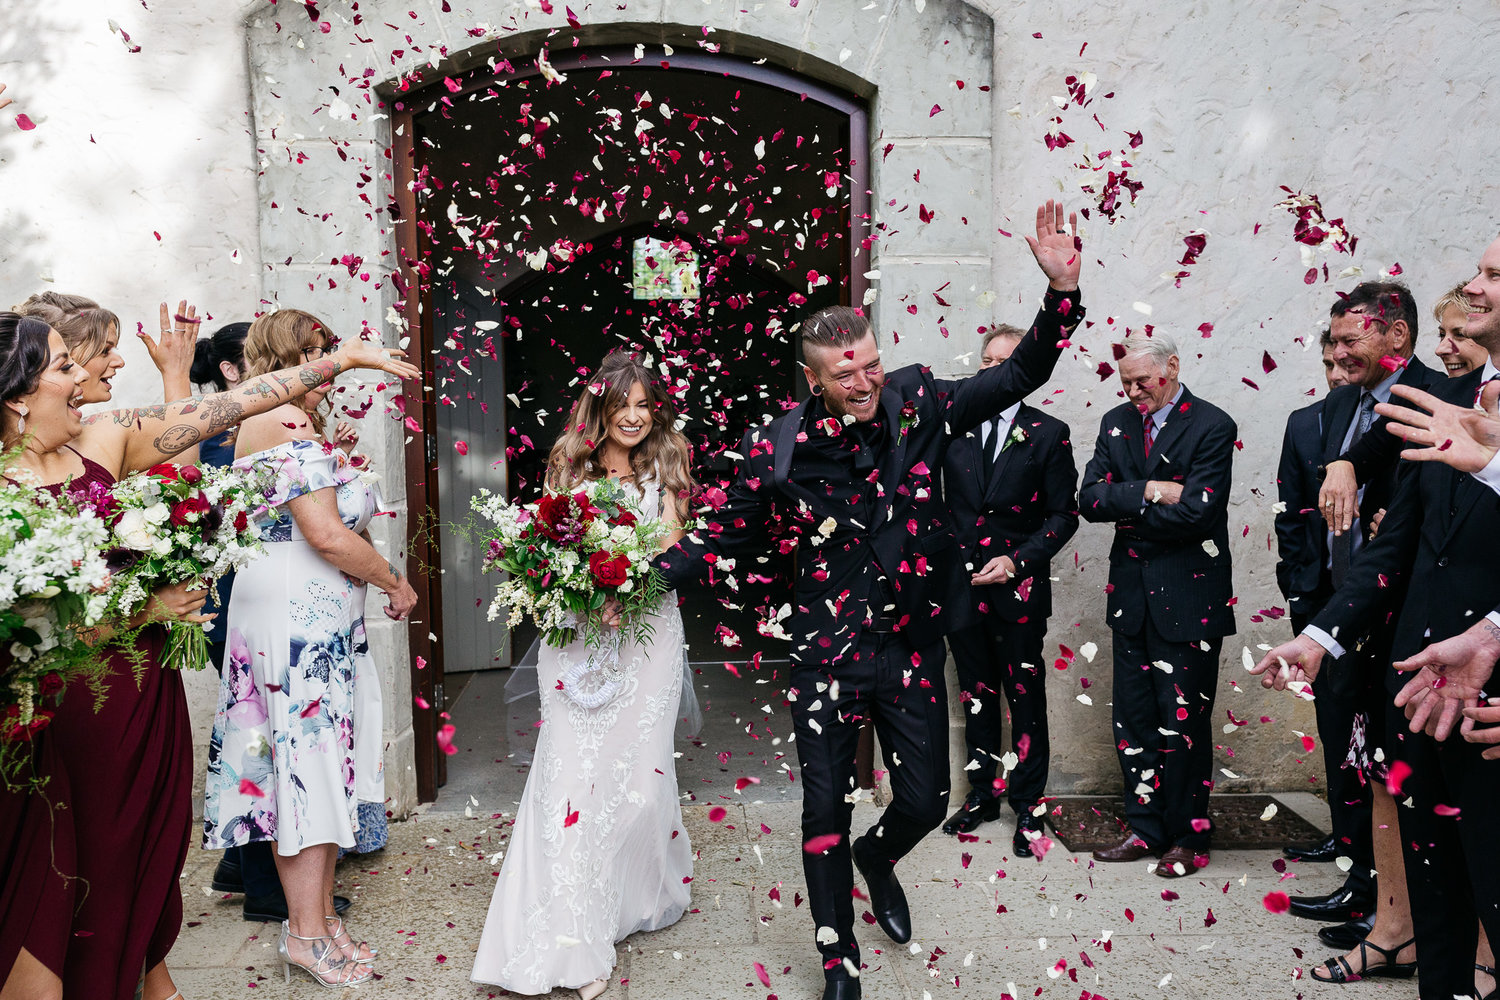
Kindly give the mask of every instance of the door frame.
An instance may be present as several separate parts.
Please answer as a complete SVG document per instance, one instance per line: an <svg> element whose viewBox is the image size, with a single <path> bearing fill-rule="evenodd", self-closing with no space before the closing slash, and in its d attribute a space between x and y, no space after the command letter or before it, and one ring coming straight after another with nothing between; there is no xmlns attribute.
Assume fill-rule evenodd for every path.
<svg viewBox="0 0 1500 1000"><path fill-rule="evenodd" d="M420 424L405 440L408 560L429 570L413 581L418 599L408 629L411 692L428 703L428 710L412 705L415 765L419 803L432 802L446 779L446 755L438 751L436 735L447 716L444 694L442 645L433 638L442 634L438 537L431 520L438 509L436 396L417 382L406 381L401 392L406 416ZM768 86L839 111L848 122L849 215L840 221L846 232L848 282L840 286L839 304L862 306L869 286L872 238L859 232L871 224L869 100L782 67L730 54L683 51L649 61L635 58L635 45L605 45L552 53L550 65L563 72L605 68L620 70L640 65L733 77ZM461 99L500 78L515 81L541 76L541 67L533 56L528 64L500 74L483 65L458 76L459 90L440 80L401 99L392 109L392 185L399 214L395 227L398 266L395 283L407 323L408 353L425 370L434 345L432 300L422 276L427 271L422 255L428 243L418 224L418 198L409 183L420 167L415 131L418 118L432 102L455 106Z"/></svg>

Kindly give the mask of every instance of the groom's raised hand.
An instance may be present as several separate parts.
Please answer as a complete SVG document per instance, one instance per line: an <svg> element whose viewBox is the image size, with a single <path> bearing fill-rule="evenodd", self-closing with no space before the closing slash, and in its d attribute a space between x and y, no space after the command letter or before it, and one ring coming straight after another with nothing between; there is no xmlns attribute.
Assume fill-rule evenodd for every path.
<svg viewBox="0 0 1500 1000"><path fill-rule="evenodd" d="M1077 235L1077 214L1073 213L1067 216L1067 227L1064 229L1064 209L1060 202L1049 199L1036 213L1036 236L1026 236L1027 243L1053 289L1062 292L1071 292L1078 288L1081 265L1081 240Z"/></svg>

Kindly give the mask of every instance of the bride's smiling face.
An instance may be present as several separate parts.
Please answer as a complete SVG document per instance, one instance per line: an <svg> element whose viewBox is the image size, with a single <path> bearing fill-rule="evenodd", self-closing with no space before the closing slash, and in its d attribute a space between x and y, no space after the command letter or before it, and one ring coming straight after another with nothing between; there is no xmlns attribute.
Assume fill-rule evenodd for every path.
<svg viewBox="0 0 1500 1000"><path fill-rule="evenodd" d="M638 382L631 386L624 404L608 416L606 426L609 441L628 451L645 441L653 426L652 405L646 386Z"/></svg>

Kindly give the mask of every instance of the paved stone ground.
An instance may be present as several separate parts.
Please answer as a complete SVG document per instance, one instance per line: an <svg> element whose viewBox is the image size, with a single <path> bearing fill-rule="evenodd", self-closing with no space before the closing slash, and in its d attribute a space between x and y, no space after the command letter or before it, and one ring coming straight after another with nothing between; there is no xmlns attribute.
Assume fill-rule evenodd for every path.
<svg viewBox="0 0 1500 1000"><path fill-rule="evenodd" d="M899 868L910 899L917 937L908 947L892 946L874 926L861 925L866 997L872 1000L1011 997L1104 998L1296 998L1336 992L1308 981L1308 969L1326 956L1309 922L1267 912L1261 901L1268 891L1325 893L1339 882L1334 866L1287 866L1287 878L1275 871L1273 851L1220 852L1199 877L1166 881L1149 874L1146 863L1101 867L1056 845L1041 861L1010 858L1011 819L1008 814L967 845L934 833ZM691 910L676 926L621 942L617 978L606 1000L800 1000L818 997L821 984L805 902L796 802L733 803L723 823L710 823L707 804L684 807L696 857ZM474 955L513 808L429 814L394 824L387 850L340 865L341 890L355 899L350 925L381 949L380 981L362 990L404 996L483 998L504 995L467 981ZM210 892L207 885L218 855L193 851L182 880L188 922L169 961L187 1000L322 994L301 972L285 987L270 926L241 921L238 898ZM1415 998L1414 982L1373 980L1358 987L1360 997ZM1326 824L1326 808L1312 795L1288 795L1280 800L1316 824ZM873 803L856 808L856 829L877 815ZM760 983L754 964L763 964L771 986Z"/></svg>

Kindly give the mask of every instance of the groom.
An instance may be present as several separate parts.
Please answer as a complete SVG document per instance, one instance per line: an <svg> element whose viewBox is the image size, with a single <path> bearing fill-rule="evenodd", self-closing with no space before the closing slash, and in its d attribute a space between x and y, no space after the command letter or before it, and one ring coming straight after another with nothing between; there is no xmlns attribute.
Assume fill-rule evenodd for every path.
<svg viewBox="0 0 1500 1000"><path fill-rule="evenodd" d="M893 866L945 818L950 790L944 636L969 614L968 579L941 489L940 472L948 443L1044 385L1061 353L1060 343L1084 316L1077 291L1082 246L1063 224L1062 206L1051 201L1037 210L1036 235L1026 240L1050 284L1033 326L1007 363L960 381L939 380L920 365L885 373L875 333L863 315L847 307L827 308L802 322L804 369L812 396L786 415L747 432L736 483L703 530L657 558L656 566L678 590L705 575L717 579L748 569L773 546L798 551L793 614L786 624L793 643L789 691L802 784L804 859L810 906L827 981L823 1000L854 1000L860 996L851 857L867 883L872 911L885 933L900 944L911 938L909 911ZM889 771L892 804L864 835L850 843L859 726L873 720Z"/></svg>

